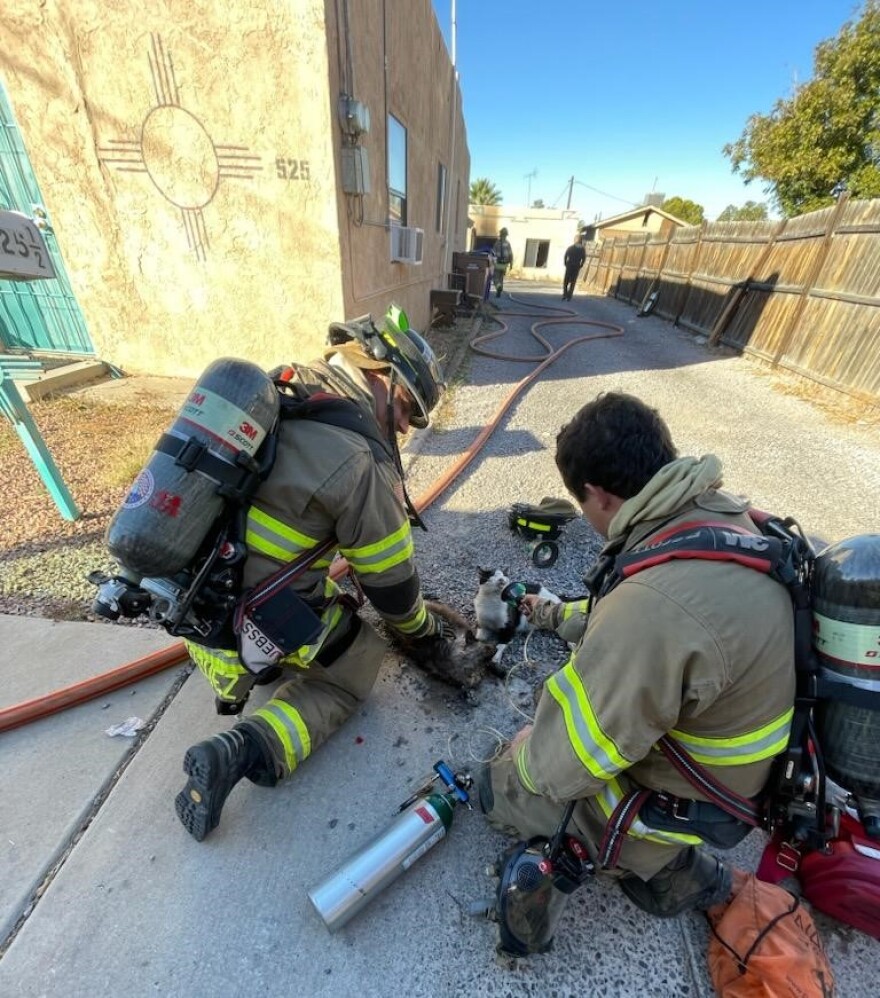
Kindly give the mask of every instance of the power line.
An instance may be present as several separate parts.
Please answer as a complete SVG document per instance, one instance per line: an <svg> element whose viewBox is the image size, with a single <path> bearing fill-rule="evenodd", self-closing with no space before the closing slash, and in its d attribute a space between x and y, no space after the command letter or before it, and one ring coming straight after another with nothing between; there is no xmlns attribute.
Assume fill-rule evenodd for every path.
<svg viewBox="0 0 880 998"><path fill-rule="evenodd" d="M640 203L631 201L614 195L577 180L573 182L605 197L625 203L633 207L638 207Z"/></svg>

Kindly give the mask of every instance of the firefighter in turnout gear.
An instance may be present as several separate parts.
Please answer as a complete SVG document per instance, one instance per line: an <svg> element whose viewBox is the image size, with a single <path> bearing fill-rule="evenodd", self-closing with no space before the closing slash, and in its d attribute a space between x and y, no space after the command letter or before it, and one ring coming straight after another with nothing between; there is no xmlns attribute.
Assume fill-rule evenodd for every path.
<svg viewBox="0 0 880 998"><path fill-rule="evenodd" d="M493 246L492 251L494 258L493 281L497 297L501 296L503 289L505 275L512 266L513 262L513 254L511 245L508 238L508 231L506 227L500 230L499 235Z"/></svg>
<svg viewBox="0 0 880 998"><path fill-rule="evenodd" d="M724 901L730 889L730 870L703 845L726 850L744 838L751 827L702 797L656 744L667 734L723 786L745 798L757 798L767 783L774 757L786 749L793 710L795 682L792 604L786 587L740 563L703 559L649 564L603 593L591 603L550 605L527 595L523 608L535 626L564 629L572 641L572 626L580 620L582 633L567 664L546 681L533 724L521 730L482 776L481 803L491 823L503 832L527 838L552 835L567 801L577 801L568 831L583 840L598 870L606 869L636 906L663 918ZM557 437L556 462L565 484L596 531L608 540L605 557L646 549L685 524L707 521L740 534L744 548L761 542L745 501L721 491L721 464L716 456L678 458L668 428L655 411L633 396L608 393L585 405Z"/></svg>
<svg viewBox="0 0 880 998"><path fill-rule="evenodd" d="M188 778L174 805L184 827L200 842L216 827L229 792L243 776L262 786L272 786L287 776L350 717L371 691L387 646L377 632L358 615L355 600L342 592L327 572L337 550L345 558L363 594L417 663L421 647L446 639L448 625L425 608L415 563L407 500L395 435L426 425L444 385L432 348L406 323L403 313L391 310L397 322L378 330L368 318L332 325L324 358L307 366L292 365L272 374L307 398L327 397L354 401L352 428L315 418L280 420L275 463L247 509L244 590L257 585L287 564L330 539L333 544L288 585L309 609L317 626L294 652L286 654L277 666L256 673L245 666L243 649L210 648L187 641L189 653L215 691L218 714L239 714L254 684L283 679L266 704L226 731L189 748L182 765Z"/></svg>

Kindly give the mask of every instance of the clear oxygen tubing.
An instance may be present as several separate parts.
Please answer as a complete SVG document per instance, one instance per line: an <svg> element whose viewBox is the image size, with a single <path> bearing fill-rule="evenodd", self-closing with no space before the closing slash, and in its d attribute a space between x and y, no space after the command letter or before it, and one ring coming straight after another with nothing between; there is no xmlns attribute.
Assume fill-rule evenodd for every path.
<svg viewBox="0 0 880 998"><path fill-rule="evenodd" d="M555 311L556 315L535 321L529 331L546 352L539 355L517 356L489 350L482 345L503 335L509 328L496 314L494 318L502 327L480 336L470 342L470 348L477 353L492 358L528 363L537 362L537 366L514 386L470 445L461 455L413 504L420 514L441 496L475 458L516 401L536 379L570 349L593 340L623 336L624 330L622 326L582 318L571 310L523 302L531 308ZM5 708L0 713L0 732L24 725L87 701L176 665L186 662L189 657L182 641L165 649L73 685L57 689L43 696ZM559 326L587 326L594 330L574 337L555 349L538 330L550 325ZM348 573L348 565L341 557L331 565L330 576L336 580ZM534 315L534 312L505 312L504 315Z"/></svg>

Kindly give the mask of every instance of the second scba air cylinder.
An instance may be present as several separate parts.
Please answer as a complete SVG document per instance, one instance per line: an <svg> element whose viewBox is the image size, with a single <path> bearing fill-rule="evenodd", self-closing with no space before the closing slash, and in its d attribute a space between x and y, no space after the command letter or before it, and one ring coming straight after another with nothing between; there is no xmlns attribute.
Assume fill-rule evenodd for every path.
<svg viewBox="0 0 880 998"><path fill-rule="evenodd" d="M814 646L821 665L821 677L833 691L836 685L850 693L856 689L875 698L880 697L880 533L853 537L825 549L817 558L813 574ZM833 697L820 699L816 712L818 738L823 751L828 776L856 797L859 812L866 834L880 840L880 709Z"/></svg>

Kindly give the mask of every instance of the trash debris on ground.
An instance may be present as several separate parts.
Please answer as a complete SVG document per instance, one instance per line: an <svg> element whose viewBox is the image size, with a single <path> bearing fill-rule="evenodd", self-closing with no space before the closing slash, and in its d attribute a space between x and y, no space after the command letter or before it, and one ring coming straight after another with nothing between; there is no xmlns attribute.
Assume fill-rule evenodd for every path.
<svg viewBox="0 0 880 998"><path fill-rule="evenodd" d="M139 731L145 727L145 722L139 717L132 716L123 722L106 729L105 733L110 736L115 736L134 737Z"/></svg>

